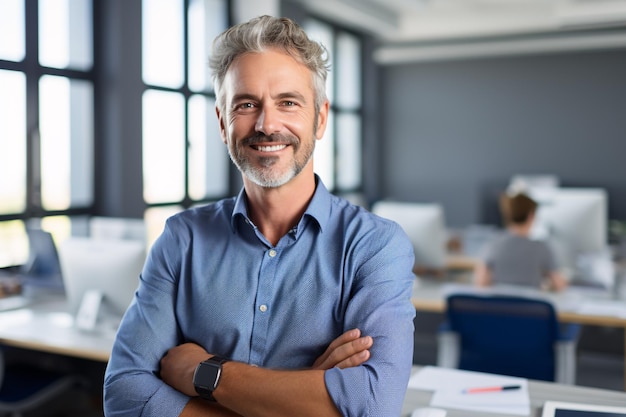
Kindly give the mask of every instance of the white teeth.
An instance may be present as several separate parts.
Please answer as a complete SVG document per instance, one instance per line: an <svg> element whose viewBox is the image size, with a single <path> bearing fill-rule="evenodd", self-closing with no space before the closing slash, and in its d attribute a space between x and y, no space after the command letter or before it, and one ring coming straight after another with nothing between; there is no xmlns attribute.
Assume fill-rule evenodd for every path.
<svg viewBox="0 0 626 417"><path fill-rule="evenodd" d="M273 145L271 146L258 146L257 149L262 152L269 152L278 151L283 149L287 146L285 145Z"/></svg>

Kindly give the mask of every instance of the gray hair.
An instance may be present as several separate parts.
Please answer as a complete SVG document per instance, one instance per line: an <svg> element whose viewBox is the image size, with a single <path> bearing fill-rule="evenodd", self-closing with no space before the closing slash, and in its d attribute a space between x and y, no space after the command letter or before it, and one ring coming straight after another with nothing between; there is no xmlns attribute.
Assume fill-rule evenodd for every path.
<svg viewBox="0 0 626 417"><path fill-rule="evenodd" d="M262 52L270 48L274 48L282 50L307 67L312 72L312 80L315 96L315 109L317 114L326 99L326 80L329 69L327 52L323 45L311 40L300 26L290 19L274 17L265 15L254 18L247 22L233 26L225 31L214 40L212 53L209 60L209 65L212 71L214 85L217 97L217 105L222 110L224 105L223 98L220 89L230 65L240 55L251 52Z"/></svg>

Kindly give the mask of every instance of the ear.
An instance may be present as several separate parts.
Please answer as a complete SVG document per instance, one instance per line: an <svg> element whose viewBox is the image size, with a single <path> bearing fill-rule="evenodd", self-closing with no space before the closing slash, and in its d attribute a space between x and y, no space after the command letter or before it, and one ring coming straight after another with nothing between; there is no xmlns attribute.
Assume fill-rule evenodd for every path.
<svg viewBox="0 0 626 417"><path fill-rule="evenodd" d="M221 138L224 144L227 144L227 137L224 119L223 115L218 106L215 107L216 114L218 121L220 133Z"/></svg>
<svg viewBox="0 0 626 417"><path fill-rule="evenodd" d="M323 137L325 130L327 126L329 109L329 102L330 101L326 100L321 107L318 116L317 120L317 124L315 132L315 136L319 141Z"/></svg>

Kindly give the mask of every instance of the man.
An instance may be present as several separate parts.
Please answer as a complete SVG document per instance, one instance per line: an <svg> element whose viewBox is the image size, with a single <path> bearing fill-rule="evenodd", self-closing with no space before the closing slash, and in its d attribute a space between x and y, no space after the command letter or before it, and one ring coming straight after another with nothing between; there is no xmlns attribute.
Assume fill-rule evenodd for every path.
<svg viewBox="0 0 626 417"><path fill-rule="evenodd" d="M330 194L312 169L315 141L322 138L328 120L329 104L325 96L326 64L323 47L309 40L301 28L288 19L263 16L227 30L216 40L211 60L217 99L217 114L222 138L242 175L244 186L238 197L183 212L170 218L147 259L134 300L121 323L105 378L105 415L110 416L397 416L400 412L412 361L414 308L411 303L413 248L397 224L383 219Z"/></svg>

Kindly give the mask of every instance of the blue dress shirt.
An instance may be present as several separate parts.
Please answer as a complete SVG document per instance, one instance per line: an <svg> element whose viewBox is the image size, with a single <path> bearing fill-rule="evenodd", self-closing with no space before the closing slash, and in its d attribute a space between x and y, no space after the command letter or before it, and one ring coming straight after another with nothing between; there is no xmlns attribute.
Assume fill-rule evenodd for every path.
<svg viewBox="0 0 626 417"><path fill-rule="evenodd" d="M178 416L189 399L159 379L159 361L168 349L187 341L198 343L210 353L263 367L286 369L309 368L333 340L349 329L357 328L374 339L370 360L360 366L346 369L333 368L325 372L325 382L330 396L343 415L359 417L371 416L392 417L400 414L412 363L414 308L410 300L412 290L414 254L410 241L399 226L329 193L318 177L314 196L300 222L273 247L248 218L244 190L237 197L182 212L168 219L164 231L154 244L146 261L135 297L121 323L105 375L104 395L106 416Z"/></svg>

